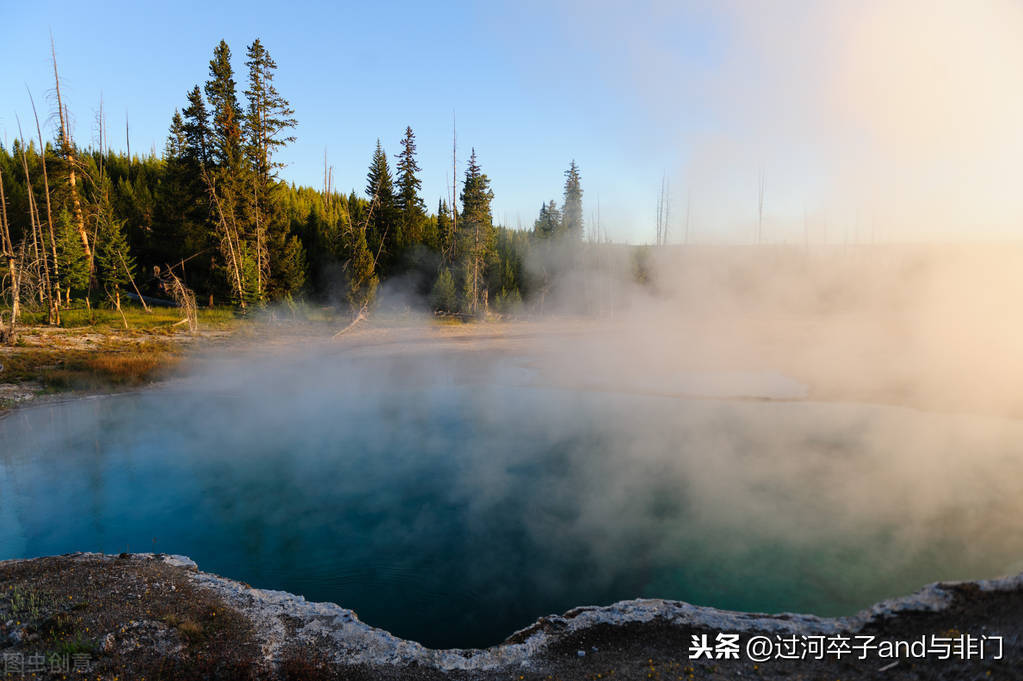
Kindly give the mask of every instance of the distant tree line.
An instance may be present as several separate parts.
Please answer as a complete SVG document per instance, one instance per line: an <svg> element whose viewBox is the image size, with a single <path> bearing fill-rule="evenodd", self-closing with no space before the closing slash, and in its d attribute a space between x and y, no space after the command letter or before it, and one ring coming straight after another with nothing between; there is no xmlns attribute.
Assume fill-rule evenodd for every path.
<svg viewBox="0 0 1023 681"><path fill-rule="evenodd" d="M584 235L581 177L574 160L566 172L563 203L545 202L530 232L494 225L491 208L494 192L473 148L455 205L442 198L431 213L422 197L415 134L410 126L404 131L394 171L379 139L371 155L364 195L338 193L326 174L323 188L299 187L281 180L279 152L294 140L295 112L273 84L277 65L258 38L246 50L245 88L239 97L229 46L222 40L214 49L206 82L187 91L182 108L173 113L163 153L131 156L107 149L101 113L98 145L81 148L71 138L54 60L59 126L55 141L46 141L39 126L34 140L20 134L9 147L0 147L0 276L11 323L25 306L45 308L50 323L60 323L60 311L76 304L106 303L119 308L124 294L161 297L172 277L191 290L202 304L231 303L242 309L301 296L324 302L343 302L359 313L373 304L383 281L396 280L438 311L473 315L519 310L550 283L550 271L532 272L525 264L532 250L557 248L567 268Z"/></svg>

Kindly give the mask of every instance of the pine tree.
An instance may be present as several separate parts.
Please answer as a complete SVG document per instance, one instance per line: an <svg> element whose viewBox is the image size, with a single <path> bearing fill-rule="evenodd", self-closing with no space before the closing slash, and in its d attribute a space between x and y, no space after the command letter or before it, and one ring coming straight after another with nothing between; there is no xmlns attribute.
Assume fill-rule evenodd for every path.
<svg viewBox="0 0 1023 681"><path fill-rule="evenodd" d="M485 286L485 271L488 259L494 251L494 229L492 224L491 205L494 194L489 185L489 178L481 171L474 147L465 174L465 178L461 195L462 211L459 221L460 237L465 264L465 290L466 311L472 314L480 314L486 311L487 293Z"/></svg>
<svg viewBox="0 0 1023 681"><path fill-rule="evenodd" d="M371 252L381 254L380 266L382 270L389 270L394 261L396 255L391 247L396 241L397 222L392 177L387 157L378 138L367 176L366 192L372 203L372 212L366 236L367 244Z"/></svg>
<svg viewBox="0 0 1023 681"><path fill-rule="evenodd" d="M394 199L392 178L386 153L383 149L380 140L377 139L376 147L372 157L367 176L366 194L371 200L376 200L383 205L393 205Z"/></svg>
<svg viewBox="0 0 1023 681"><path fill-rule="evenodd" d="M117 217L109 205L102 209L97 218L97 245L95 259L97 277L100 284L115 303L116 307L120 310L120 293L122 288L130 285L135 277L136 262L130 251L125 232L125 220Z"/></svg>
<svg viewBox="0 0 1023 681"><path fill-rule="evenodd" d="M563 217L554 200L546 204L542 204L538 217L534 223L534 234L538 237L546 239L553 238L560 234L562 229Z"/></svg>
<svg viewBox="0 0 1023 681"><path fill-rule="evenodd" d="M449 268L445 267L440 271L431 291L431 303L435 310L447 312L454 312L457 308L457 293L454 279Z"/></svg>
<svg viewBox="0 0 1023 681"><path fill-rule="evenodd" d="M514 313L521 307L522 299L520 290L522 282L522 256L517 241L526 235L522 232L505 229L500 229L497 238L496 253L497 267L492 268L493 279L491 285L493 289L498 291L495 301L495 306L500 313Z"/></svg>
<svg viewBox="0 0 1023 681"><path fill-rule="evenodd" d="M275 152L297 139L287 132L297 126L294 111L287 100L282 97L273 84L273 80L277 65L257 38L247 49L247 64L249 71L248 88L245 92L248 102L248 110L243 127L246 139L246 153L257 177L262 196L267 195L272 182L277 179L277 170L285 165L273 159Z"/></svg>
<svg viewBox="0 0 1023 681"><path fill-rule="evenodd" d="M65 300L70 303L72 296L80 296L86 293L90 282L89 259L85 252L75 224L69 211L65 208L57 215L57 254Z"/></svg>
<svg viewBox="0 0 1023 681"><path fill-rule="evenodd" d="M425 205L420 196L421 181L416 174L421 170L416 161L416 149L415 136L409 125L401 142L402 148L397 165L397 194L396 199L400 218L399 242L402 247L422 242L422 228L425 215Z"/></svg>
<svg viewBox="0 0 1023 681"><path fill-rule="evenodd" d="M164 172L155 190L155 217L152 237L156 251L151 264L162 268L189 261L188 277L183 270L177 274L188 279L188 286L195 291L210 296L220 287L215 284L212 250L218 245L214 237L218 230L211 218L210 196L203 178L209 164L208 141L210 137L208 112L200 88L197 86L187 93L188 104L180 114L176 112L172 118L164 153Z"/></svg>
<svg viewBox="0 0 1023 681"><path fill-rule="evenodd" d="M273 159L275 152L297 139L289 131L297 126L294 111L276 89L273 80L277 65L257 38L247 49L248 88L245 92L248 102L248 109L243 129L246 142L245 151L253 176L252 208L257 252L265 255L266 261L260 261L259 266L264 273L269 273L272 281L271 287L280 290L291 290L292 285L284 281L293 278L290 268L280 261L286 257L294 257L294 252L287 254L284 250L290 247L287 238L288 227L278 201L277 182L277 170L285 165Z"/></svg>
<svg viewBox="0 0 1023 681"><path fill-rule="evenodd" d="M230 60L231 52L226 42L222 40L214 50L214 55L209 64L210 79L205 86L205 91L213 112L212 139L212 156L217 165L234 173L241 170L243 160L242 137L242 128L243 114L237 98L236 85Z"/></svg>
<svg viewBox="0 0 1023 681"><path fill-rule="evenodd" d="M421 233L422 231L421 243L425 248L436 253L441 251L440 233L438 229L438 216L424 215L422 222Z"/></svg>
<svg viewBox="0 0 1023 681"><path fill-rule="evenodd" d="M167 138L164 151L164 158L167 160L184 158L187 148L187 139L185 129L185 123L179 110L175 109L172 119Z"/></svg>
<svg viewBox="0 0 1023 681"><path fill-rule="evenodd" d="M306 280L306 253L301 241L297 236L291 236L281 253L279 270L280 274L279 285L280 293L286 296L292 296L298 294L304 287Z"/></svg>
<svg viewBox="0 0 1023 681"><path fill-rule="evenodd" d="M359 314L365 311L374 301L379 280L375 271L374 258L368 247L365 228L354 227L352 231L351 256L346 265L346 271L348 283L348 302L353 312Z"/></svg>
<svg viewBox="0 0 1023 681"><path fill-rule="evenodd" d="M251 212L254 195L252 188L251 176L244 164L242 141L242 113L237 98L229 46L221 39L209 64L210 79L204 87L212 112L209 151L215 169L205 174L208 190L219 228L221 254L225 262L235 301L243 308L249 300L262 300L266 258L265 245L252 237L259 228L245 218Z"/></svg>
<svg viewBox="0 0 1023 681"><path fill-rule="evenodd" d="M561 233L571 240L576 241L582 241L584 233L584 224L582 200L583 191L581 187L579 170L574 160L572 160L569 169L565 171L564 202L562 213L562 221Z"/></svg>
<svg viewBox="0 0 1023 681"><path fill-rule="evenodd" d="M206 165L210 163L210 154L209 147L211 135L208 110L199 87L197 84L187 95L188 105L182 112L183 120L179 131L175 131L172 124L171 134L176 136L180 133L183 138L182 157L196 165Z"/></svg>
<svg viewBox="0 0 1023 681"><path fill-rule="evenodd" d="M438 248L444 262L450 264L454 259L456 247L456 241L455 226L448 206L445 199L439 199L436 219L437 225L437 232Z"/></svg>

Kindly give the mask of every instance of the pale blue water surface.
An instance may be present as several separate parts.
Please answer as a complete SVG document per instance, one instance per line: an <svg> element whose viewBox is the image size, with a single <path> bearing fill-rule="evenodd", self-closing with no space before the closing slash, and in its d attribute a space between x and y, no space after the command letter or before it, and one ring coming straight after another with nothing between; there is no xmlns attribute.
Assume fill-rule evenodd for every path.
<svg viewBox="0 0 1023 681"><path fill-rule="evenodd" d="M498 380L458 381L443 368L405 383L402 371L375 375L340 361L329 367L299 362L216 381L197 379L128 396L85 400L16 411L0 421L0 559L85 551L154 551L189 555L205 571L350 607L366 622L434 647L491 645L544 614L636 597L662 597L730 609L849 614L882 598L907 593L932 580L997 576L1023 567L1021 446L1023 430L1015 421L849 404L696 400L539 387Z"/></svg>

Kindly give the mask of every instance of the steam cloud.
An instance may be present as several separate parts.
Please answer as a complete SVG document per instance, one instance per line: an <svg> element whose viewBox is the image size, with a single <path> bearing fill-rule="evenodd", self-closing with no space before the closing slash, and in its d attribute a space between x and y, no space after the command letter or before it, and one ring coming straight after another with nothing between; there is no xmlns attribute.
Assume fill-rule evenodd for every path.
<svg viewBox="0 0 1023 681"><path fill-rule="evenodd" d="M629 255L616 264L622 280L580 276L551 307L586 307L608 289L616 293L588 318L561 315L494 326L389 325L386 316L339 343L287 337L205 361L200 372L138 396L16 412L0 428L0 551L8 556L83 550L158 550L189 553L205 567L255 584L343 602L370 622L437 646L493 643L539 615L585 603L658 595L729 608L846 613L937 579L989 577L1020 569L1021 470L1018 386L1023 355L1019 324L1007 324L1019 295L1020 250L988 247L878 247L820 249L712 247L664 250L649 257L649 284L632 286ZM79 501L75 517L54 518L53 493Z"/></svg>
<svg viewBox="0 0 1023 681"><path fill-rule="evenodd" d="M812 231L809 246L688 246L649 251L640 263L628 249L608 246L563 280L545 307L552 317L497 326L396 328L383 323L334 343L285 340L204 363L203 371L135 398L17 412L0 429L0 556L148 547L191 554L204 566L264 586L342 600L372 622L437 645L491 643L540 614L598 600L659 595L742 609L847 612L937 579L990 577L1023 569L1023 423L1023 246L934 243L1005 235L1023 216L1016 169L1023 152L1023 91L1018 87L1023 6L1009 2L889 2L655 3L644 8L668 27L697 17L718 27L727 57L703 59L704 71L690 69L667 47L677 35L639 30L633 14L609 5L601 12L560 5L577 20L571 44L619 44L605 76L649 109L657 143L679 148L677 186L692 188L705 241L748 241L757 167L769 177L768 240L803 243L803 205ZM687 106L718 122L694 144L674 120ZM54 492L83 501L84 512L62 523L50 516ZM412 602L431 619L455 623L449 637L430 621L408 622ZM436 578L438 561L455 579Z"/></svg>
<svg viewBox="0 0 1023 681"><path fill-rule="evenodd" d="M634 5L569 1L535 7L539 16L552 16L548 35L540 25L501 15L501 27L517 26L510 44L539 43L540 56L525 66L542 83L553 60L572 73L583 74L602 99L645 122L632 128L609 121L608 139L599 146L617 159L622 172L599 186L587 185L588 198L601 197L603 218L616 241L652 239L655 200L662 167L672 175L674 238L679 240L688 196L692 198L693 238L703 242L748 243L753 236L759 171L765 173L765 235L772 242L803 242L805 213L813 242L967 240L1011 237L1023 222L1023 195L1018 190L1018 159L1023 157L1023 93L1018 86L1019 63L1023 63L1023 7L1012 0L967 3L950 0L723 2L646 2ZM599 108L578 115L612 116Z"/></svg>

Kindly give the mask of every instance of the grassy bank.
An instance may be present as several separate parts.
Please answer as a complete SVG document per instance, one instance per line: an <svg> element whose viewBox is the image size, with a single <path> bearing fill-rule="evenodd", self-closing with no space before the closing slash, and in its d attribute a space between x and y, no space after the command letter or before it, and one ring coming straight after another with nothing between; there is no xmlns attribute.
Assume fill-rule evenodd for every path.
<svg viewBox="0 0 1023 681"><path fill-rule="evenodd" d="M62 311L61 326L46 326L44 313L28 311L21 317L15 344L0 347L0 410L38 397L70 392L102 392L141 386L169 375L181 360L187 348L210 338L229 336L245 324L230 307L199 310L199 333L192 335L181 321L180 310L156 307L149 312L139 307L123 306L122 313L112 309L68 309Z"/></svg>

